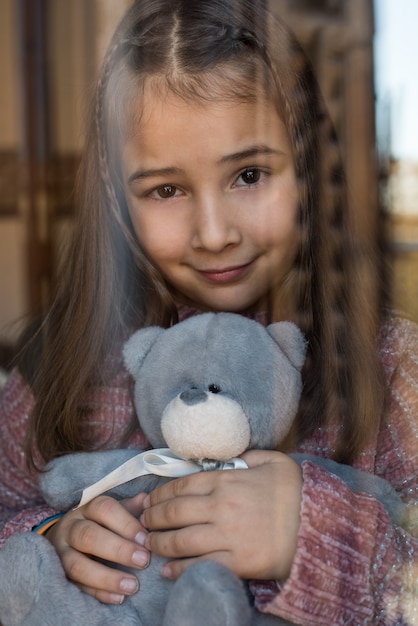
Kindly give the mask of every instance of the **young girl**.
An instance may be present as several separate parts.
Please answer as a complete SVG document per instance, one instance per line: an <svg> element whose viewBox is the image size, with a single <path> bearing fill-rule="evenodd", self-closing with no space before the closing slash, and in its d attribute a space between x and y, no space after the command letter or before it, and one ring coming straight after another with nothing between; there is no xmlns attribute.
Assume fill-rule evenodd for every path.
<svg viewBox="0 0 418 626"><path fill-rule="evenodd" d="M418 333L414 324L377 314L378 285L367 279L371 254L350 238L342 169L336 155L335 136L323 108L308 61L286 28L266 11L263 0L137 0L118 28L105 59L97 90L79 186L79 208L71 246L62 267L55 301L49 313L31 333L1 400L0 444L2 540L37 526L55 547L69 579L104 603L118 603L137 590L134 578L102 561L145 568L152 550L171 559L163 574L174 579L194 560L215 559L250 580L258 609L303 625L414 624L418 619L418 570L417 487ZM302 400L292 433L280 451L250 451L244 457L251 468L232 472L209 472L176 480L150 494L119 502L103 495L75 512L49 510L39 493L38 473L52 457L74 451L147 445L132 408L131 384L121 360L121 344L137 327L153 324L168 325L205 310L238 312L264 322L291 319L301 327L309 343ZM339 479L309 462L299 468L286 453L295 449L350 463L387 479L400 493L408 509L404 528L393 527L384 508L371 496L352 493Z"/></svg>

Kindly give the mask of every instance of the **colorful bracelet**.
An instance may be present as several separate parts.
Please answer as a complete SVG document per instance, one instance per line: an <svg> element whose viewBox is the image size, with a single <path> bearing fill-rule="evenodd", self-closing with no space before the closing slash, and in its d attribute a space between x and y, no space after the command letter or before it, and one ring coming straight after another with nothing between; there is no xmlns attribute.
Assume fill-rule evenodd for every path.
<svg viewBox="0 0 418 626"><path fill-rule="evenodd" d="M56 514L47 518L43 521L37 525L32 528L32 532L34 532L41 535L45 534L51 527L63 517L64 513L59 513L61 514Z"/></svg>

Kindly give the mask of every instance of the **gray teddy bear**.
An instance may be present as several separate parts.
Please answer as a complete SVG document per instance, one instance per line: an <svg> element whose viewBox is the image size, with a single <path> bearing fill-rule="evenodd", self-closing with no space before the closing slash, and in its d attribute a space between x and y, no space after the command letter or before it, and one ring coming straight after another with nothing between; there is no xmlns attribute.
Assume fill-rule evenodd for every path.
<svg viewBox="0 0 418 626"><path fill-rule="evenodd" d="M220 470L246 466L238 457L248 448L276 449L288 432L295 416L302 388L301 372L306 348L304 337L295 325L285 322L263 326L242 316L228 313L205 313L191 318L168 329L150 327L137 331L124 346L125 364L135 380L135 407L145 434L156 451L121 450L73 454L53 460L41 478L41 487L46 501L56 509L65 511L105 492L119 499L154 489L171 475L177 476L194 471ZM278 626L290 623L261 613L253 607L246 584L228 569L211 560L193 565L175 582L164 579L160 573L165 559L153 554L149 567L142 571L132 570L139 580L139 591L119 606L104 605L82 592L66 578L57 554L46 538L34 533L25 533L10 538L0 552L0 620L3 626L109 626L114 624L144 626L248 626ZM396 494L386 482L376 477L329 460L303 455L292 455L299 464L307 459L320 464L343 479L352 490L369 492L383 503L394 520L399 521L402 515L402 506Z"/></svg>

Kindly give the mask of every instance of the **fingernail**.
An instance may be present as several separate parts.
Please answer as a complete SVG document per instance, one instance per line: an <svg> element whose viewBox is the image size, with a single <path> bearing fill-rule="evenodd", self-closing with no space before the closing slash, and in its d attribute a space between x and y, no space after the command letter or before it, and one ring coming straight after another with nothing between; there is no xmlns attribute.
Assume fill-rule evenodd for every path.
<svg viewBox="0 0 418 626"><path fill-rule="evenodd" d="M144 547L147 536L145 532L140 531L136 536L135 538L135 542Z"/></svg>
<svg viewBox="0 0 418 626"><path fill-rule="evenodd" d="M150 497L148 494L144 499L142 504L144 508L148 508L150 505Z"/></svg>
<svg viewBox="0 0 418 626"><path fill-rule="evenodd" d="M144 567L148 565L149 559L149 555L147 552L143 551L137 551L133 553L132 558L132 562L136 565L140 567Z"/></svg>
<svg viewBox="0 0 418 626"><path fill-rule="evenodd" d="M172 570L168 564L165 564L161 571L162 576L168 579L172 578Z"/></svg>
<svg viewBox="0 0 418 626"><path fill-rule="evenodd" d="M110 603L113 604L117 604L119 605L123 603L125 599L125 596L118 594L110 594Z"/></svg>
<svg viewBox="0 0 418 626"><path fill-rule="evenodd" d="M121 580L120 585L120 589L125 593L131 594L135 593L138 589L138 581L134 579L128 578L126 578Z"/></svg>

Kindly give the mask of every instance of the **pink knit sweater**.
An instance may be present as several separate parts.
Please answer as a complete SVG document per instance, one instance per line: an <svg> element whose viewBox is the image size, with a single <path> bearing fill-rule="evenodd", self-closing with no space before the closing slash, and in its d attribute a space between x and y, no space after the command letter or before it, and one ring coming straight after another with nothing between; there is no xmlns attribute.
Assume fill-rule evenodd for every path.
<svg viewBox="0 0 418 626"><path fill-rule="evenodd" d="M303 626L418 625L418 329L413 323L404 322L383 328L381 356L390 389L388 414L375 438L355 461L354 466L386 478L401 494L408 508L407 522L404 528L394 527L384 509L375 499L365 494L354 494L336 477L309 462L303 463L303 491L300 528L296 555L289 578L281 588L275 581L254 581L251 585L259 609L288 619ZM0 400L0 546L13 534L27 531L53 512L44 502L39 491L37 474L26 469L23 446L28 417L33 404L33 396L18 371L14 369ZM98 444L106 442L108 449L115 446L133 413L128 375L115 357L115 375L109 387L92 389L83 400L89 415L87 427L96 437ZM323 428L305 441L298 450L328 457L332 452L336 433ZM130 447L144 447L147 441L139 430L130 440Z"/></svg>

